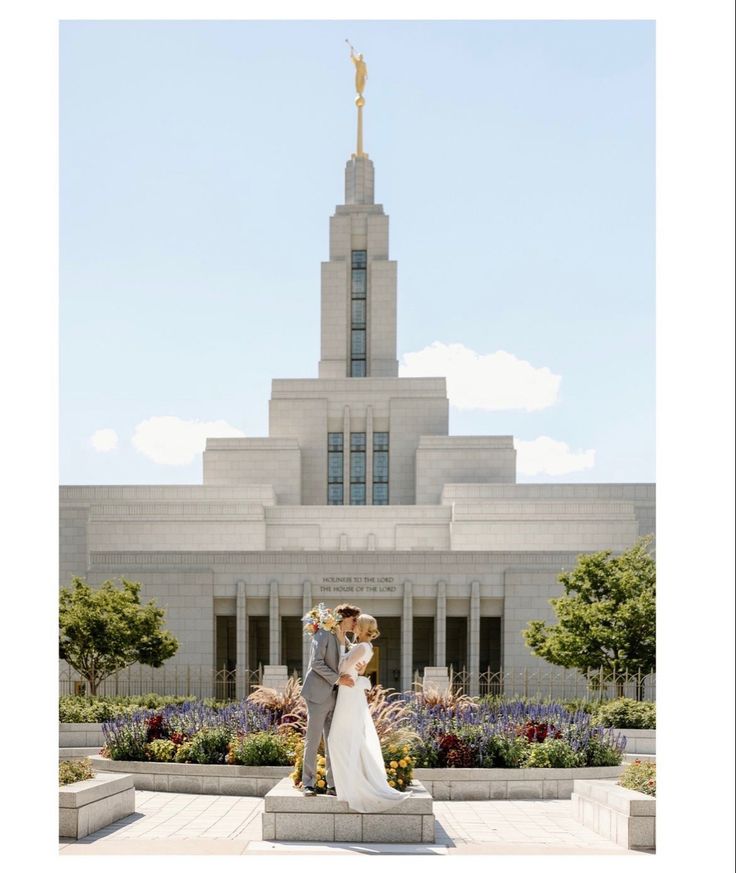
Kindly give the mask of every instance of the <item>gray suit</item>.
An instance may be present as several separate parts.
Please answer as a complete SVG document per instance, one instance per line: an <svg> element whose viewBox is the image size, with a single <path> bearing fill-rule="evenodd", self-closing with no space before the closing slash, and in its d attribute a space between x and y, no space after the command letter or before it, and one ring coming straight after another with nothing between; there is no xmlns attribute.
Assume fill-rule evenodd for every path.
<svg viewBox="0 0 736 873"><path fill-rule="evenodd" d="M320 739L324 734L325 744L326 770L327 786L333 786L329 761L328 738L331 721L337 697L337 685L339 678L339 663L341 647L335 635L325 630L318 630L314 635L311 643L309 667L303 683L301 694L307 702L308 718L302 773L302 783L304 787L315 787L316 769L316 758Z"/></svg>

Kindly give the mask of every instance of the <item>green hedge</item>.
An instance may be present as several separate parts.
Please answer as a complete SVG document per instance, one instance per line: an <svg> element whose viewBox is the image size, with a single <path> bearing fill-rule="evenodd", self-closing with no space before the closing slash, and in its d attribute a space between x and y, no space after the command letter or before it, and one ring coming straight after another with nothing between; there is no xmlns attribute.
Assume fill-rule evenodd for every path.
<svg viewBox="0 0 736 873"><path fill-rule="evenodd" d="M638 729L656 729L656 704L651 702L637 701L626 698L620 698L603 703L592 718L594 723L607 727Z"/></svg>
<svg viewBox="0 0 736 873"><path fill-rule="evenodd" d="M140 709L158 709L170 704L180 704L188 701L193 702L199 699L195 696L164 696L156 694L138 696L98 697L75 696L71 695L59 697L59 722L64 723L102 723L124 714L128 714ZM203 702L215 708L227 706L229 702L210 698Z"/></svg>

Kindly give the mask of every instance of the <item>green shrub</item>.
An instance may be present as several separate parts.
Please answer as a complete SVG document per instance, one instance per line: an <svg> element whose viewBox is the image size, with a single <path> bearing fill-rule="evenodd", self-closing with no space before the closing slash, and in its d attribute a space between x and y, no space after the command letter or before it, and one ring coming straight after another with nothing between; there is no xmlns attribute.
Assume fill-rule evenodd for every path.
<svg viewBox="0 0 736 873"><path fill-rule="evenodd" d="M598 767L609 766L616 766L620 764L623 758L623 753L618 748L596 738L591 738L587 746L587 750L581 754L581 762L578 766Z"/></svg>
<svg viewBox="0 0 736 873"><path fill-rule="evenodd" d="M439 766L439 749L434 737L421 737L412 743L412 754L416 768L434 768Z"/></svg>
<svg viewBox="0 0 736 873"><path fill-rule="evenodd" d="M189 762L203 764L225 764L228 751L228 746L232 738L232 731L226 727L206 727L199 731L191 740L188 755Z"/></svg>
<svg viewBox="0 0 736 873"><path fill-rule="evenodd" d="M227 757L227 763L249 766L284 766L292 764L294 760L294 746L290 744L285 736L270 732L263 731L239 736L231 741Z"/></svg>
<svg viewBox="0 0 736 873"><path fill-rule="evenodd" d="M140 709L159 709L170 704L177 704L189 701L194 701L198 698L191 696L164 696L156 694L149 694L137 696L130 696L90 697L75 695L60 696L59 701L59 722L64 723L99 723L111 720L117 716L130 713ZM221 700L217 704L224 704Z"/></svg>
<svg viewBox="0 0 736 873"><path fill-rule="evenodd" d="M173 762L177 751L177 747L174 742L168 739L156 739L147 744L146 748L148 760L160 762Z"/></svg>
<svg viewBox="0 0 736 873"><path fill-rule="evenodd" d="M116 730L114 740L109 739L105 747L107 756L114 760L144 761L148 760L147 753L147 742L148 736L147 725L144 720L137 720L121 726Z"/></svg>
<svg viewBox="0 0 736 873"><path fill-rule="evenodd" d="M652 796L656 796L656 764L654 761L644 762L636 759L633 763L626 767L618 781L618 785Z"/></svg>
<svg viewBox="0 0 736 873"><path fill-rule="evenodd" d="M656 703L644 701L637 701L627 698L618 698L602 704L593 719L594 723L608 727L639 729L656 729Z"/></svg>
<svg viewBox="0 0 736 873"><path fill-rule="evenodd" d="M526 756L526 750L529 743L525 737L508 734L496 734L491 736L483 746L479 766L486 768L516 768L521 767Z"/></svg>
<svg viewBox="0 0 736 873"><path fill-rule="evenodd" d="M564 740L547 738L542 742L528 743L524 752L524 757L522 766L532 768L567 768L579 766L579 757Z"/></svg>
<svg viewBox="0 0 736 873"><path fill-rule="evenodd" d="M59 762L59 785L65 785L94 778L91 762L87 758L79 761L63 761Z"/></svg>
<svg viewBox="0 0 736 873"><path fill-rule="evenodd" d="M173 762L180 763L190 763L194 761L190 756L192 741L186 741L177 746Z"/></svg>

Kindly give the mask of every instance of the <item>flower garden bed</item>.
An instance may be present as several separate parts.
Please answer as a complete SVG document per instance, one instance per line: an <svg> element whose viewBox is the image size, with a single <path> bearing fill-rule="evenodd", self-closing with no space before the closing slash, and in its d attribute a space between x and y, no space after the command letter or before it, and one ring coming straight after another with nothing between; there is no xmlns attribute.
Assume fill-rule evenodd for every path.
<svg viewBox="0 0 736 873"><path fill-rule="evenodd" d="M438 799L570 798L574 779L616 778L622 771L623 752L627 741L621 729L596 724L589 712L551 703L478 700L456 694L395 694L377 686L368 694L368 705L381 742L388 783L403 791L416 778ZM120 714L102 725L104 748L91 758L97 771L131 773L139 789L263 796L288 774L299 785L306 711L297 681L291 680L283 694L262 688L245 701L218 708L191 701ZM327 778L322 774L316 790L324 793ZM324 758L318 758L318 767L324 772Z"/></svg>

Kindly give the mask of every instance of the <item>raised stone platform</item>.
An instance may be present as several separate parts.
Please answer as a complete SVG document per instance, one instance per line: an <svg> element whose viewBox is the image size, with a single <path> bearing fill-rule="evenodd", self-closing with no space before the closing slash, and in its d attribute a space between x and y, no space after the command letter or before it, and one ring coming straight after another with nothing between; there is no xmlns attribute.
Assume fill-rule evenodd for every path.
<svg viewBox="0 0 736 873"><path fill-rule="evenodd" d="M321 795L306 799L289 778L284 778L266 794L262 823L262 840L385 843L434 843L434 817L432 809L432 798L421 783L414 781L411 786L412 795L394 810L381 813L359 813L352 810L345 801Z"/></svg>
<svg viewBox="0 0 736 873"><path fill-rule="evenodd" d="M96 773L93 779L73 783L59 787L59 836L81 839L89 834L130 814L135 811L135 791L132 776L126 774L104 773Z"/></svg>
<svg viewBox="0 0 736 873"><path fill-rule="evenodd" d="M656 798L643 793L622 787L612 780L575 780L572 796L573 814L576 819L602 836L628 849L654 849L656 845Z"/></svg>

